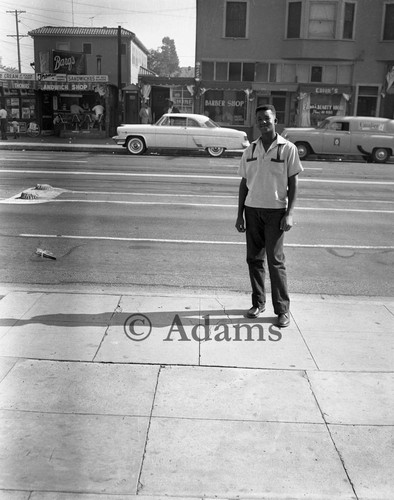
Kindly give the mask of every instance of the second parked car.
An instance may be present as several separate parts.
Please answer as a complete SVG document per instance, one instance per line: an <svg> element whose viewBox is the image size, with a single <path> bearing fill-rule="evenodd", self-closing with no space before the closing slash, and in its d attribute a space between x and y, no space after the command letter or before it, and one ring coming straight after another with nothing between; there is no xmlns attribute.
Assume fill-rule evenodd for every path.
<svg viewBox="0 0 394 500"><path fill-rule="evenodd" d="M164 114L154 125L144 124L125 124L117 127L117 135L112 138L116 143L127 148L128 152L135 155L142 154L148 149L181 149L206 150L212 157L220 157L226 149L238 150L246 148L249 144L246 132L219 126L205 115L174 113L172 114Z"/></svg>
<svg viewBox="0 0 394 500"><path fill-rule="evenodd" d="M310 154L325 155L361 155L368 160L379 163L385 163L393 155L394 147L394 120L384 118L353 116L332 116L324 120L318 128L285 128L282 135L296 145L301 159L307 158Z"/></svg>

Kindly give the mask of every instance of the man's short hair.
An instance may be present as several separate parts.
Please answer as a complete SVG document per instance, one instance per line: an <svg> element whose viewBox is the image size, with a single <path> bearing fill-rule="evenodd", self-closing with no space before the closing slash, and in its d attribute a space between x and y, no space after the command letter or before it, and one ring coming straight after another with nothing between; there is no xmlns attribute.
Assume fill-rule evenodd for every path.
<svg viewBox="0 0 394 500"><path fill-rule="evenodd" d="M270 104L265 104L267 105L261 105L256 108L256 116L259 111L272 111L272 112L276 117L276 110L274 106Z"/></svg>

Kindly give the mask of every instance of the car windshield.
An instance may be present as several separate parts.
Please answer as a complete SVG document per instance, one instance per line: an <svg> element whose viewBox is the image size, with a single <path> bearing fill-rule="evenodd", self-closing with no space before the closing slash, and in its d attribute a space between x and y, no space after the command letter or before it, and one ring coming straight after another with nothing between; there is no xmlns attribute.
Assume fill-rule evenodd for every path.
<svg viewBox="0 0 394 500"><path fill-rule="evenodd" d="M220 128L220 125L219 125L212 120L211 119L207 119L209 120L205 121L204 126L208 128Z"/></svg>
<svg viewBox="0 0 394 500"><path fill-rule="evenodd" d="M179 117L175 114L172 118L168 116L164 116L160 117L155 124L157 126L162 126L179 125L186 126L186 118L179 116ZM220 128L220 125L219 125L209 118L208 117L205 121L201 119L197 122L193 123L191 121L192 118L189 118L188 126L196 126L210 128ZM184 120L184 122L180 123L180 120Z"/></svg>
<svg viewBox="0 0 394 500"><path fill-rule="evenodd" d="M326 119L322 121L316 128L318 129L322 129L329 128L330 121Z"/></svg>

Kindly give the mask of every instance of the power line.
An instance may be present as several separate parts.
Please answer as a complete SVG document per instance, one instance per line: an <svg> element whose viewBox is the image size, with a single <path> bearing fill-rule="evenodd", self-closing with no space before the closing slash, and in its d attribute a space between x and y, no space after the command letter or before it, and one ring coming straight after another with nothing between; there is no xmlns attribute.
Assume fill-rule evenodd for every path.
<svg viewBox="0 0 394 500"><path fill-rule="evenodd" d="M21 72L21 64L20 49L20 45L19 40L24 37L28 37L28 35L20 35L19 32L19 25L18 15L27 12L25 11L21 11L16 10L12 11L7 11L5 12L15 14L16 24L16 35L6 35L10 37L15 37L17 41L18 64L18 68L20 74Z"/></svg>

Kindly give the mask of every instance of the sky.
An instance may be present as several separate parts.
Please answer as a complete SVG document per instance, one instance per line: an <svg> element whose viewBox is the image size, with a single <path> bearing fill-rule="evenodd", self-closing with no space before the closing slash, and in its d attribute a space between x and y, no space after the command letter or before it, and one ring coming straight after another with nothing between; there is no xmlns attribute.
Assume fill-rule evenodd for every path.
<svg viewBox="0 0 394 500"><path fill-rule="evenodd" d="M181 67L194 66L195 54L195 0L20 0L16 1L8 0L0 0L0 55L3 65L18 68L17 43L16 38L7 35L16 35L16 20L14 10L26 11L18 14L19 22L19 35L26 35L29 31L43 26L108 27L116 27L120 26L133 32L147 49L158 49L161 45L162 39L167 36L174 40ZM20 38L21 67L22 73L32 73L30 63L34 61L33 50L33 39L29 37Z"/></svg>

